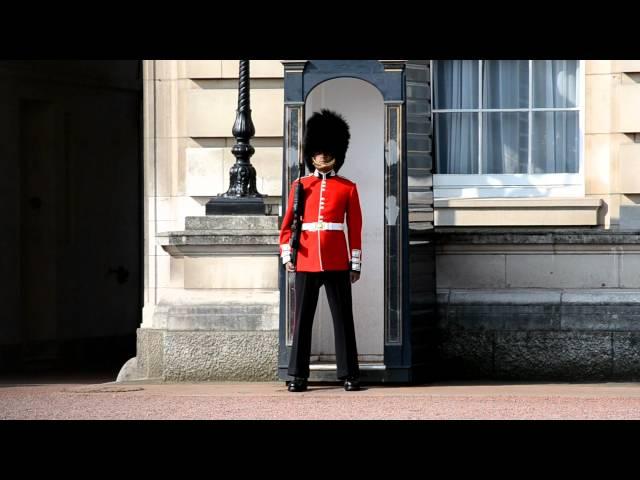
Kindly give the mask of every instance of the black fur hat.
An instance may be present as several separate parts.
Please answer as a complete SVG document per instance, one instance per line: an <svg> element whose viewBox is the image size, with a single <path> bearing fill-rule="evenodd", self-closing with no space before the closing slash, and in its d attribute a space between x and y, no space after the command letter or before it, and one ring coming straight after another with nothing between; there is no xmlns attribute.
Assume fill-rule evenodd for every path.
<svg viewBox="0 0 640 480"><path fill-rule="evenodd" d="M343 165L350 138L349 126L341 115L327 109L322 109L321 112L315 112L309 119L306 124L304 139L303 157L309 171L313 172L315 169L312 162L312 158L315 154L320 153L328 154L335 158L334 170L337 172Z"/></svg>

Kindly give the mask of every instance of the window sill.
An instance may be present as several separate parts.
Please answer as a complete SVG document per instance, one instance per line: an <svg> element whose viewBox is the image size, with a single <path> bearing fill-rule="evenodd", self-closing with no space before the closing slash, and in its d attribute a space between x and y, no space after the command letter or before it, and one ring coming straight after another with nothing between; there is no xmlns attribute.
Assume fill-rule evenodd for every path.
<svg viewBox="0 0 640 480"><path fill-rule="evenodd" d="M598 212L603 200L596 198L573 198L557 197L555 198L487 198L465 199L435 199L434 203L435 217L435 226L596 226L598 222Z"/></svg>
<svg viewBox="0 0 640 480"><path fill-rule="evenodd" d="M435 198L502 198L547 197L552 198L561 197L576 198L584 196L584 181L581 174L485 174L481 175L453 174L433 174L433 185Z"/></svg>

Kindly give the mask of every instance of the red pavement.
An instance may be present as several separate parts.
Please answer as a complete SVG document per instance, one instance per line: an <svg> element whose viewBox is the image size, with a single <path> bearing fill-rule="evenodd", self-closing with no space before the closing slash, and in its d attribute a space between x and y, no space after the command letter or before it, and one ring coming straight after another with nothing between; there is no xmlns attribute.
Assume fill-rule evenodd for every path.
<svg viewBox="0 0 640 480"><path fill-rule="evenodd" d="M338 385L314 385L305 393L289 393L283 382L257 383L141 384L116 384L104 378L53 381L49 379L38 381L0 381L0 419L336 419L640 419L640 383L564 384L438 384L418 386L368 386L361 392L346 392Z"/></svg>

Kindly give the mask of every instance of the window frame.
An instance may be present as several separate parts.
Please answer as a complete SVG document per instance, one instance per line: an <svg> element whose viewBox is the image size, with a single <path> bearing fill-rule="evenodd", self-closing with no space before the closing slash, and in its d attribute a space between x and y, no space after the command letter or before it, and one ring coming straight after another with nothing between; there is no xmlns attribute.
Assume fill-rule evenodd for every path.
<svg viewBox="0 0 640 480"><path fill-rule="evenodd" d="M431 123L434 129L434 170L437 166L436 152L437 142L434 119L436 113L478 113L478 167L480 174L446 174L434 173L433 178L434 198L484 198L501 197L512 198L535 197L583 197L585 193L584 171L585 111L585 60L578 60L576 75L577 79L577 106L569 108L533 108L533 60L529 58L529 100L527 108L490 109L486 108L464 109L435 109L436 90L433 73L434 60L430 60L431 90L432 96ZM543 112L566 111L576 111L578 115L578 173L552 173L538 174L530 173L508 174L492 174L482 173L482 114L490 112L528 112L528 170L532 169L532 126L533 112ZM482 73L483 60L477 60L479 64L478 84L479 102L482 101Z"/></svg>

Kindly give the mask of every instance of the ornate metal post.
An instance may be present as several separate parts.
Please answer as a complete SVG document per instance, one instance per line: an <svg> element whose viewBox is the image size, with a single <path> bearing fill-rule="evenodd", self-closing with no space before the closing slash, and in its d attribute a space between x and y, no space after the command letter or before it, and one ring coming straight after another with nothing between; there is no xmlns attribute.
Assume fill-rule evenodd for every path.
<svg viewBox="0 0 640 480"><path fill-rule="evenodd" d="M263 196L257 191L256 182L256 170L249 160L255 151L249 140L255 135L255 129L251 118L250 99L250 81L249 60L240 60L239 71L239 86L238 105L235 122L233 126L232 133L237 140L231 151L236 158L236 163L230 168L230 185L226 193L221 194L209 200L206 205L206 215L220 215L245 214L263 215L265 211Z"/></svg>

